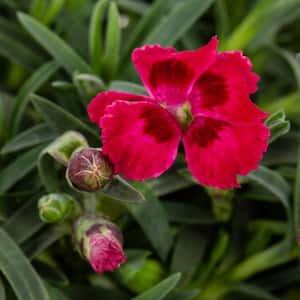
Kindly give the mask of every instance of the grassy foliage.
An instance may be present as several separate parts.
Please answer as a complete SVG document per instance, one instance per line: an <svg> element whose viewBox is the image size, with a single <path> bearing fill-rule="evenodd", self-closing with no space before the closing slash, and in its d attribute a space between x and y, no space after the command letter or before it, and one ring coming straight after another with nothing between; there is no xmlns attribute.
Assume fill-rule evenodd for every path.
<svg viewBox="0 0 300 300"><path fill-rule="evenodd" d="M232 299L291 300L300 299L300 252L296 242L300 219L300 158L299 154L300 122L300 62L296 55L300 48L300 0L152 0L84 0L0 0L0 239L0 300L77 300L86 299L129 300L211 300ZM267 121L272 131L271 143L260 168L242 179L242 187L230 194L215 194L198 185L183 166L180 154L173 168L158 179L130 185L118 178L110 194L91 197L81 193L75 196L90 209L98 210L111 217L123 229L128 262L113 274L96 275L72 248L69 224L45 225L37 217L37 200L49 190L71 193L64 176L64 170L48 154L49 145L67 130L77 130L85 136L91 146L101 147L98 129L88 122L86 105L97 92L108 89L140 93L146 93L130 63L130 54L133 49L145 43L159 43L181 49L193 49L202 45L215 33L219 36L222 50L242 49L253 61L255 71L261 76L260 89L253 99L259 106L273 114ZM140 201L141 204L117 201L109 197Z"/></svg>

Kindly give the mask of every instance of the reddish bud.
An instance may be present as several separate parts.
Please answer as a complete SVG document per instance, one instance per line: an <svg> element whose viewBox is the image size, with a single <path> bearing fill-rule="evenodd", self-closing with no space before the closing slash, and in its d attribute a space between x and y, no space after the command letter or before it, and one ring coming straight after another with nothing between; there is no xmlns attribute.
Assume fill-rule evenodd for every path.
<svg viewBox="0 0 300 300"><path fill-rule="evenodd" d="M66 176L71 185L80 190L90 192L95 192L99 190L104 188L112 179L113 175L113 169L112 165L106 156L102 152L100 149L92 148L85 148L76 152L75 152L69 161Z"/></svg>
<svg viewBox="0 0 300 300"><path fill-rule="evenodd" d="M111 272L120 266L126 259L122 248L123 240L122 234L118 227L113 223L101 217L90 215L84 215L77 220L74 226L73 237L75 246L81 255L88 260L94 270L98 273L102 273L106 270Z"/></svg>

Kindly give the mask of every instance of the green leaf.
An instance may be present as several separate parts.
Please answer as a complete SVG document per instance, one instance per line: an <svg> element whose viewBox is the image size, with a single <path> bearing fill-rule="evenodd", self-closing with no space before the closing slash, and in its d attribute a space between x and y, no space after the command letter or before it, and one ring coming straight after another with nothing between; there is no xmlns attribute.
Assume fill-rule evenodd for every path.
<svg viewBox="0 0 300 300"><path fill-rule="evenodd" d="M50 62L43 65L33 73L29 79L25 83L20 90L17 95L11 112L9 125L10 136L13 136L17 132L19 127L27 105L29 101L29 95L37 91L53 74L57 71L59 67L56 62Z"/></svg>
<svg viewBox="0 0 300 300"><path fill-rule="evenodd" d="M288 117L293 118L297 118L300 113L300 105L299 107L300 93L298 92L293 92L279 98L274 101L271 102L267 101L263 102L261 106L264 110L272 113L275 112L282 110L285 112Z"/></svg>
<svg viewBox="0 0 300 300"><path fill-rule="evenodd" d="M271 133L271 137L269 139L269 143L271 143L273 142L280 137L288 133L290 129L290 122L285 120L285 114L283 111L279 111L274 113L270 116L268 118L266 121L266 124L269 128Z"/></svg>
<svg viewBox="0 0 300 300"><path fill-rule="evenodd" d="M101 66L101 59L103 54L102 37L102 32L103 18L104 14L107 4L107 0L99 0L94 7L90 23L89 32L89 43L90 59L92 67L96 74L99 74Z"/></svg>
<svg viewBox="0 0 300 300"><path fill-rule="evenodd" d="M65 235L70 233L70 228L61 224L59 224L59 225L48 228L39 233L32 238L30 239L22 245L22 248L27 257L31 260L37 257L38 256L45 250L54 243Z"/></svg>
<svg viewBox="0 0 300 300"><path fill-rule="evenodd" d="M172 244L172 239L169 225L167 217L165 212L162 206L151 190L147 187L145 183L140 182L136 182L132 185L137 189L143 194L147 201L143 203L139 204L126 204L129 211L139 224L154 248L162 259L166 259L169 251Z"/></svg>
<svg viewBox="0 0 300 300"><path fill-rule="evenodd" d="M193 277L196 271L203 259L207 245L208 241L207 236L203 235L200 230L196 227L187 226L182 228L177 239L177 242L174 249L171 267L172 272L180 272L182 275L182 279L181 284L183 285L188 284Z"/></svg>
<svg viewBox="0 0 300 300"><path fill-rule="evenodd" d="M82 60L74 50L70 47L58 36L42 24L31 17L23 13L18 13L18 17L21 23L25 28L49 53L54 59L72 75L76 71L83 73L92 73L92 71L85 61Z"/></svg>
<svg viewBox="0 0 300 300"><path fill-rule="evenodd" d="M140 0L117 0L117 4L123 9L134 13L143 15L146 14L149 8L149 5L145 2L140 2Z"/></svg>
<svg viewBox="0 0 300 300"><path fill-rule="evenodd" d="M296 265L292 265L288 267L283 270L274 270L266 276L261 277L260 279L256 280L256 282L259 286L263 286L266 290L273 291L279 290L297 283L300 281L300 267L298 263Z"/></svg>
<svg viewBox="0 0 300 300"><path fill-rule="evenodd" d="M74 285L74 284L70 286L63 289L64 294L66 294L72 300L93 299L99 299L120 300L127 300L129 299L128 295L119 289L109 289L96 286L92 286Z"/></svg>
<svg viewBox="0 0 300 300"><path fill-rule="evenodd" d="M49 296L40 278L30 264L30 263L19 248L4 230L0 228L0 238L1 242L0 247L0 269L12 287L19 300L50 300Z"/></svg>
<svg viewBox="0 0 300 300"><path fill-rule="evenodd" d="M59 133L63 133L68 130L77 130L86 135L95 139L99 139L99 134L79 119L67 111L66 111L56 104L46 99L36 95L31 95L30 97L37 111L41 114L43 118L49 126Z"/></svg>
<svg viewBox="0 0 300 300"><path fill-rule="evenodd" d="M154 287L147 291L141 294L136 297L132 298L132 300L161 300L165 298L175 287L179 281L181 276L179 272L170 276L166 279L161 282Z"/></svg>
<svg viewBox="0 0 300 300"><path fill-rule="evenodd" d="M33 70L43 62L42 58L37 54L35 53L29 48L22 43L12 37L0 32L0 55L5 57L11 61L23 67L27 70Z"/></svg>
<svg viewBox="0 0 300 300"><path fill-rule="evenodd" d="M213 224L217 222L211 211L207 209L202 209L204 208L188 203L182 203L167 201L163 201L163 205L166 212L170 221L179 223L184 224Z"/></svg>
<svg viewBox="0 0 300 300"><path fill-rule="evenodd" d="M141 193L137 190L131 185L119 176L115 176L113 180L110 184L103 192L104 193L109 196L117 200L127 202L134 202L139 203L145 201L145 199L142 193Z"/></svg>
<svg viewBox="0 0 300 300"><path fill-rule="evenodd" d="M140 85L133 83L125 81L116 80L111 82L108 89L110 90L114 90L118 91L131 93L138 94L142 94L147 95L147 93L144 87Z"/></svg>
<svg viewBox="0 0 300 300"><path fill-rule="evenodd" d="M280 300L280 298L274 296L267 291L260 287L252 284L246 284L244 283L239 285L232 290L237 291L240 293L251 297L251 299L264 300Z"/></svg>
<svg viewBox="0 0 300 300"><path fill-rule="evenodd" d="M10 189L13 185L23 178L35 168L37 163L37 158L43 147L37 147L21 155L9 165L0 171L0 179L1 177L0 186L0 193L3 193Z"/></svg>
<svg viewBox="0 0 300 300"><path fill-rule="evenodd" d="M289 51L278 47L274 45L272 45L271 48L272 49L279 55L284 59L285 59L291 68L295 76L296 81L298 86L299 91L300 89L300 61L297 59L296 54L293 53Z"/></svg>
<svg viewBox="0 0 300 300"><path fill-rule="evenodd" d="M37 204L37 200L36 198L29 201L14 213L6 222L2 227L10 236L17 244L21 244L29 238L44 226L44 223L41 222L38 215Z"/></svg>
<svg viewBox="0 0 300 300"><path fill-rule="evenodd" d="M69 281L67 277L62 271L59 267L55 266L49 262L45 260L35 260L33 263L35 269L42 278L49 283L61 286L65 286L69 284Z"/></svg>
<svg viewBox="0 0 300 300"><path fill-rule="evenodd" d="M52 0L48 6L43 17L43 23L46 25L50 24L56 17L61 11L65 4L66 0Z"/></svg>
<svg viewBox="0 0 300 300"><path fill-rule="evenodd" d="M300 226L300 149L298 146L298 158L296 171L296 175L294 187L294 211L295 229L296 231L299 230ZM298 142L299 144L299 141Z"/></svg>
<svg viewBox="0 0 300 300"><path fill-rule="evenodd" d="M51 300L71 300L70 298L66 296L58 289L54 287L47 283L45 283L45 285L49 294Z"/></svg>
<svg viewBox="0 0 300 300"><path fill-rule="evenodd" d="M215 242L213 247L210 251L208 259L205 262L204 266L201 266L201 271L197 280L197 286L202 287L209 279L209 278L215 269L217 265L223 258L225 254L228 249L229 239L229 235L226 231L220 230L218 234L217 240Z"/></svg>
<svg viewBox="0 0 300 300"><path fill-rule="evenodd" d="M200 291L196 289L191 289L193 290L180 291L173 294L173 293L169 295L164 299L166 300L193 300L198 295Z"/></svg>
<svg viewBox="0 0 300 300"><path fill-rule="evenodd" d="M167 194L175 192L189 187L195 184L195 183L187 179L176 171L175 172L171 171L170 171L157 178L153 179L147 181L147 185L152 189L153 189L156 195L159 196L167 195Z"/></svg>
<svg viewBox="0 0 300 300"><path fill-rule="evenodd" d="M187 0L178 3L171 11L169 15L168 15L159 22L145 39L144 44L158 43L164 46L169 46L174 44L177 40L181 38L184 33L197 21L197 19L205 13L213 3L216 0L202 0L200 3L199 0Z"/></svg>
<svg viewBox="0 0 300 300"><path fill-rule="evenodd" d="M300 10L299 8L300 0L291 0L287 1L277 0L259 0L255 5L246 18L243 19L242 23L237 26L233 32L221 46L223 50L245 49L251 42L255 40L253 47L257 48L271 41L273 37L280 27L300 15Z"/></svg>
<svg viewBox="0 0 300 300"><path fill-rule="evenodd" d="M297 164L298 149L298 145L299 137L298 133L292 132L291 132L284 136L280 139L271 144L268 150L263 159L263 163L266 165L293 164Z"/></svg>
<svg viewBox="0 0 300 300"><path fill-rule="evenodd" d="M223 40L228 34L230 30L230 17L226 1L224 0L217 0L215 6L216 24L217 30L217 34L220 40Z"/></svg>
<svg viewBox="0 0 300 300"><path fill-rule="evenodd" d="M271 192L277 199L281 201L282 204L285 208L288 214L290 213L290 207L289 198L291 191L289 184L277 173L265 167L261 166L260 167L257 171L255 171L251 172L247 177L253 181L261 185Z"/></svg>
<svg viewBox="0 0 300 300"><path fill-rule="evenodd" d="M5 288L3 282L3 281L0 276L0 299L5 300L6 300L6 295Z"/></svg>
<svg viewBox="0 0 300 300"><path fill-rule="evenodd" d="M104 54L103 61L103 65L105 77L111 80L114 76L117 70L119 64L120 56L121 36L120 17L117 6L115 2L111 2L109 6L108 17L108 21L106 34Z"/></svg>
<svg viewBox="0 0 300 300"><path fill-rule="evenodd" d="M44 15L46 10L47 10L46 1L44 0L33 0L31 1L30 10L30 15L34 17L36 19L42 21Z"/></svg>
<svg viewBox="0 0 300 300"><path fill-rule="evenodd" d="M77 89L80 96L80 98L84 106L86 107L89 103L93 97L105 88L104 83L100 78L94 75L90 74L75 74L73 77L73 82Z"/></svg>
<svg viewBox="0 0 300 300"><path fill-rule="evenodd" d="M247 177L265 188L270 192L280 201L284 208L286 213L288 224L285 238L276 244L244 260L234 268L228 278L235 280L242 280L258 272L285 262L287 259L293 243L294 231L291 208L289 202L290 192L290 187L286 181L277 173L265 167L261 167L256 171L250 173Z"/></svg>
<svg viewBox="0 0 300 300"><path fill-rule="evenodd" d="M168 5L168 1L164 0L156 0L151 6L148 12L147 13L140 21L135 27L129 38L128 43L127 41L127 46L122 57L122 63L125 64L128 60L132 51L135 47L139 46L146 35L156 24L162 15L165 10L166 6Z"/></svg>
<svg viewBox="0 0 300 300"><path fill-rule="evenodd" d="M39 175L41 181L48 193L57 192L61 191L60 190L60 182L58 178L58 175L54 166L53 158L48 155L46 148L40 154L38 158L38 162L37 163Z"/></svg>
<svg viewBox="0 0 300 300"><path fill-rule="evenodd" d="M39 124L37 125L32 127L22 132L7 143L4 146L1 150L1 154L9 154L18 151L44 143L48 142L54 139L57 135L48 125L44 124Z"/></svg>

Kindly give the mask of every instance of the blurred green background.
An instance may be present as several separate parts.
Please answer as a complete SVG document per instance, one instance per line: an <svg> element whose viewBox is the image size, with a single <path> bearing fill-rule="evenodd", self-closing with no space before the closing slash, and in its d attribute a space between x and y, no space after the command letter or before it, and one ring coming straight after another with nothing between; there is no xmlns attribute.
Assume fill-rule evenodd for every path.
<svg viewBox="0 0 300 300"><path fill-rule="evenodd" d="M0 0L0 255L0 300L67 300L94 299L117 300L242 300L246 299L279 300L300 300L300 254L297 242L297 233L300 221L300 156L298 152L300 128L300 58L300 0L115 0ZM64 178L64 169L54 162L48 154L48 145L69 129L83 133L91 146L101 146L98 129L87 121L86 105L97 92L109 89L139 93L146 93L130 61L130 54L133 49L144 44L158 43L164 46L174 46L178 49L195 49L204 44L215 34L220 38L220 50L242 50L253 61L254 70L260 75L259 90L252 99L265 110L273 114L267 125L272 129L272 141L259 169L242 179L242 188L234 191L222 191L204 188L196 184L187 171L181 154L172 169L157 179L133 185L146 196L147 202L139 205L113 200L99 193L92 200L86 195L73 194L82 203L94 201L94 209L109 215L123 229L128 262L112 274L96 275L71 247L70 226L66 223L50 225L42 223L38 218L37 199L51 191L71 193Z"/></svg>

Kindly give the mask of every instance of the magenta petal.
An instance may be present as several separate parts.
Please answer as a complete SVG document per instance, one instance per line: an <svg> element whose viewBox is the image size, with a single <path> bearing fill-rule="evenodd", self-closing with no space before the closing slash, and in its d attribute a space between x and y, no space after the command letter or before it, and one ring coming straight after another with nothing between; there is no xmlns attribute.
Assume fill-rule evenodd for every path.
<svg viewBox="0 0 300 300"><path fill-rule="evenodd" d="M262 123L251 124L240 126L233 126L228 123L208 118L203 118L199 117L193 121L185 134L183 141L188 167L192 174L201 184L218 188L228 189L229 188L238 187L237 175L246 175L251 171L257 169L263 154L267 149L269 133L269 129Z"/></svg>
<svg viewBox="0 0 300 300"><path fill-rule="evenodd" d="M107 92L102 92L96 95L90 102L87 109L89 116L90 120L95 123L98 123L100 119L104 114L106 106L110 105L115 101L119 100L134 101L154 101L148 97L140 95L114 91L105 91Z"/></svg>
<svg viewBox="0 0 300 300"><path fill-rule="evenodd" d="M257 107L250 99L249 94L255 92L257 88L256 84L259 78L256 74L252 72L252 66L248 58L242 56L242 52L225 52L218 55L216 62L198 79L194 86L189 98L194 116L201 115L211 116L220 119L231 122L246 122L251 123L260 122L265 119L268 115Z"/></svg>
<svg viewBox="0 0 300 300"><path fill-rule="evenodd" d="M122 264L126 259L122 247L118 241L112 236L108 236L104 235L100 233L93 233L90 238L90 242L89 247L90 251L89 256L89 260L94 270L99 273L103 273L104 271L108 271L112 272Z"/></svg>
<svg viewBox="0 0 300 300"><path fill-rule="evenodd" d="M211 64L216 60L218 39L214 37L208 44L194 51L187 51L175 52L176 50L172 48L164 48L157 45L138 48L133 51L132 58L134 64L142 80L150 95L157 99L162 103L165 103L170 106L176 106L181 104L186 101L187 97L191 90L194 83L201 74L206 71Z"/></svg>
<svg viewBox="0 0 300 300"><path fill-rule="evenodd" d="M159 176L170 167L175 159L179 142L182 134L181 127L170 113L157 104L148 102L135 102L118 101L107 107L106 112L99 123L102 129L103 151L111 160L117 172L121 172L125 178L135 180L142 180Z"/></svg>

